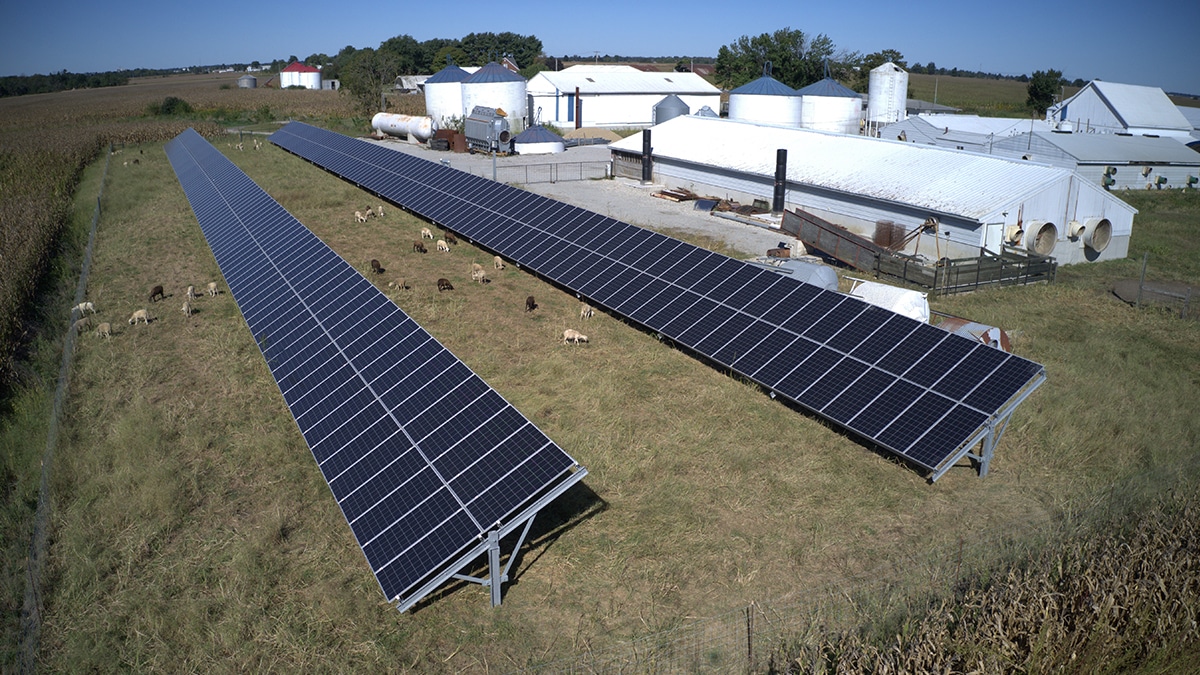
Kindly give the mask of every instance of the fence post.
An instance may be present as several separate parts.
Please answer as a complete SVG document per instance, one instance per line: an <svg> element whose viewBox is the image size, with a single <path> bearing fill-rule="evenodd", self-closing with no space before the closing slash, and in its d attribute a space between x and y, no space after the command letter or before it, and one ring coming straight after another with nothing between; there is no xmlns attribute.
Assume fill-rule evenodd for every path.
<svg viewBox="0 0 1200 675"><path fill-rule="evenodd" d="M1181 319L1187 319L1188 314L1192 292L1192 288L1189 286L1186 294L1183 308L1181 314Z"/></svg>
<svg viewBox="0 0 1200 675"><path fill-rule="evenodd" d="M1144 252L1143 261L1140 277L1136 301L1135 304L1135 309L1140 309L1140 304L1142 296L1143 288L1148 262L1148 252Z"/></svg>
<svg viewBox="0 0 1200 675"><path fill-rule="evenodd" d="M746 621L747 649L747 665L746 669L747 673L752 673L754 669L753 644L754 604L753 602L745 609Z"/></svg>

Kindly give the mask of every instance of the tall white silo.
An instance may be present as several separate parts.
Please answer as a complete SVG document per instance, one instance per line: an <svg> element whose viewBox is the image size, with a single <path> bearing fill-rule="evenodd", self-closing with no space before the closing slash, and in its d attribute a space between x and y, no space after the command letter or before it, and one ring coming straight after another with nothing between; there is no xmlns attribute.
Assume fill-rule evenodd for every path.
<svg viewBox="0 0 1200 675"><path fill-rule="evenodd" d="M468 114L477 106L503 109L507 116L512 134L517 134L524 130L528 113L528 103L526 93L526 79L495 62L491 62L481 68L462 82L462 100L463 108Z"/></svg>
<svg viewBox="0 0 1200 675"><path fill-rule="evenodd" d="M800 101L800 111L799 122L801 128L847 134L858 134L861 117L861 98L859 94L828 77L796 91Z"/></svg>
<svg viewBox="0 0 1200 675"><path fill-rule="evenodd" d="M466 119L466 114L463 107L462 82L471 75L454 64L448 64L445 68L431 76L424 82L424 90L426 106L426 114L433 119L436 127L440 129L450 128L450 118Z"/></svg>
<svg viewBox="0 0 1200 675"><path fill-rule="evenodd" d="M906 117L908 80L908 73L892 62L887 62L871 70L869 74L869 89L867 121L879 126L900 121Z"/></svg>
<svg viewBox="0 0 1200 675"><path fill-rule="evenodd" d="M729 119L753 123L795 126L799 118L800 100L796 95L796 91L768 75L764 76L731 91L729 98Z"/></svg>

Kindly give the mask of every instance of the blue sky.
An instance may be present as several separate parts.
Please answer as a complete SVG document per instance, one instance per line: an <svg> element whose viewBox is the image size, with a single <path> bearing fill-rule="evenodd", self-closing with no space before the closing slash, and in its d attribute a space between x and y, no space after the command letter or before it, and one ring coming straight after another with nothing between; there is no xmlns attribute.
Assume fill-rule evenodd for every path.
<svg viewBox="0 0 1200 675"><path fill-rule="evenodd" d="M809 2L804 0L694 1L682 3L618 0L533 5L465 0L454 3L295 0L266 4L222 0L182 3L141 0L115 0L108 2L7 0L0 11L0 75L103 71L130 68L166 68L337 53L343 46L375 47L392 36L408 34L419 40L461 37L472 32L511 32L539 37L548 56L612 54L647 56L716 55L719 48L740 38L787 27L829 36L839 48L867 53L890 48L901 52L909 62L1013 74L1055 68L1069 78L1100 79L1200 94L1200 3L1194 0L1150 6L1107 0L1075 3L1017 0L981 3L970 0L922 2Z"/></svg>

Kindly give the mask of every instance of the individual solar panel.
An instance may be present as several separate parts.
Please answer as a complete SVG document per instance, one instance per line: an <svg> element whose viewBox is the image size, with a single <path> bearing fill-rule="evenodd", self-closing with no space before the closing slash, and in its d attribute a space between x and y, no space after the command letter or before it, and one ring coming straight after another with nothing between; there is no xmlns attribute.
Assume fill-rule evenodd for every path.
<svg viewBox="0 0 1200 675"><path fill-rule="evenodd" d="M166 152L231 292L300 430L387 598L411 607L423 589L445 580L487 549L489 533L510 531L587 474L585 470L362 276L294 218L192 129L168 142ZM368 180L373 171L361 170L359 180Z"/></svg>
<svg viewBox="0 0 1200 675"><path fill-rule="evenodd" d="M812 286L647 230L403 153L299 123L290 123L271 136L271 142L421 216L459 233L598 304L639 323L743 375L929 471L935 480L1008 416L1046 377L1041 365L867 304L859 299Z"/></svg>

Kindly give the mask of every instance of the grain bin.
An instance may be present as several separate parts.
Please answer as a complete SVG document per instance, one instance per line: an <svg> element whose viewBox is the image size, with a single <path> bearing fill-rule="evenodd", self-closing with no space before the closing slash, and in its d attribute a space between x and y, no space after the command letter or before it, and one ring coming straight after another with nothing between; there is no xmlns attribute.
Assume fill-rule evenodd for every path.
<svg viewBox="0 0 1200 675"><path fill-rule="evenodd" d="M555 154L564 152L565 146L564 139L542 125L536 125L525 130L513 139L514 152L521 155L544 154Z"/></svg>
<svg viewBox="0 0 1200 675"><path fill-rule="evenodd" d="M800 99L800 108L799 123L801 128L847 134L858 134L861 117L861 98L857 93L828 77L801 89L796 92Z"/></svg>
<svg viewBox="0 0 1200 675"><path fill-rule="evenodd" d="M518 133L524 129L528 111L528 102L525 79L495 62L491 62L481 68L462 82L462 102L463 110L472 111L479 106L502 109L507 113L508 122L513 133Z"/></svg>
<svg viewBox="0 0 1200 675"><path fill-rule="evenodd" d="M454 117L461 123L466 116L463 105L462 84L471 74L451 63L437 73L425 80L424 89L427 114L433 119L436 129L452 129Z"/></svg>
<svg viewBox="0 0 1200 675"><path fill-rule="evenodd" d="M237 82L239 88L249 89L253 89L257 87L257 78L251 75L245 75L240 77L239 77Z"/></svg>
<svg viewBox="0 0 1200 675"><path fill-rule="evenodd" d="M689 115L691 111L689 106L675 94L670 94L653 106L652 113L652 125L659 124L680 116Z"/></svg>
<svg viewBox="0 0 1200 675"><path fill-rule="evenodd" d="M751 123L796 126L800 118L800 100L795 90L767 75L731 91L729 98L729 119Z"/></svg>
<svg viewBox="0 0 1200 675"><path fill-rule="evenodd" d="M869 74L869 92L867 121L877 126L898 122L906 117L907 103L908 73L892 62L887 62L871 70Z"/></svg>

